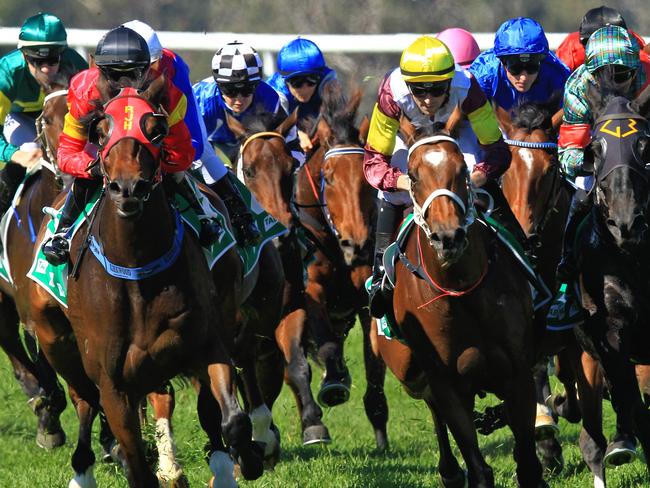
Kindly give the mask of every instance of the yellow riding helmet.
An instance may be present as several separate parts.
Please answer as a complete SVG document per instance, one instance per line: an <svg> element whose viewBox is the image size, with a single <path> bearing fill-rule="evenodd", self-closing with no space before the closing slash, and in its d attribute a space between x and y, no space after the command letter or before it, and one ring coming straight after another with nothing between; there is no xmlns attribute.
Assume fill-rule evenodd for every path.
<svg viewBox="0 0 650 488"><path fill-rule="evenodd" d="M453 55L447 46L439 39L428 36L422 36L417 39L402 52L400 63L400 71L405 82L436 82L448 80L454 77L455 69L455 65Z"/></svg>

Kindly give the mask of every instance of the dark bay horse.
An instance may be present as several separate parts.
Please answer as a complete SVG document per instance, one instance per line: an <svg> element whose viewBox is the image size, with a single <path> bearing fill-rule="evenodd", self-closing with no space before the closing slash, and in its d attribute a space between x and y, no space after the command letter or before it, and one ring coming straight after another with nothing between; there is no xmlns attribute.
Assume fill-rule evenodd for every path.
<svg viewBox="0 0 650 488"><path fill-rule="evenodd" d="M14 370L14 374L29 399L29 404L38 417L38 424L36 441L39 446L50 449L61 446L65 441L65 436L58 419L66 404L65 393L57 381L56 374L43 355L37 348L30 333L25 333L25 340L35 361L29 357L19 337L19 323L28 323L29 309L29 298L27 272L31 265L31 253L43 216L42 208L53 201L62 188L62 182L53 157L57 148L48 142L54 140L49 137L58 131L63 119L55 115L66 105L66 97L69 74L61 72L56 80L43 88L46 95L41 115L36 119L38 139L43 155L39 171L34 172L26 181L14 213L11 214L4 244L11 283L0 279L0 345L7 354Z"/></svg>
<svg viewBox="0 0 650 488"><path fill-rule="evenodd" d="M317 350L317 359L326 367L318 398L321 404L335 406L347 400L350 393L350 378L343 356L344 339L358 316L364 332L364 357L367 385L364 400L366 413L375 431L377 446L380 450L387 448L386 424L388 413L383 387L386 366L372 351L370 336L371 320L368 313L365 282L370 275L376 216L376 192L367 182L363 173L364 142L367 135L368 119L363 120L359 129L354 123L362 94L360 90L353 90L348 100L339 85L329 85L323 94L323 103L317 126L312 128L316 135L315 149L310 152L306 163L297 174L294 202L302 225L308 228L315 243L315 258L308 268L307 294L309 318Z"/></svg>
<svg viewBox="0 0 650 488"><path fill-rule="evenodd" d="M285 136L296 123L296 113L281 121L271 114L261 113L241 122L231 117L227 117L228 126L241 142L238 169L248 187L263 208L289 230L288 235L278 238L278 246L284 269L285 281L282 319L275 333L277 343L283 355L285 364L285 380L294 394L300 415L303 434L304 445L331 442L329 431L322 421L322 410L316 402L311 391L311 369L306 356L309 339L303 263L301 246L298 236L298 223L290 204L293 195L295 162L285 142ZM271 405L279 393L274 387L272 392L265 392L266 404Z"/></svg>
<svg viewBox="0 0 650 488"><path fill-rule="evenodd" d="M647 166L650 161L650 137L648 133L648 122L639 106L647 105L648 90L632 103L605 86L603 95L593 88L588 91L587 99L595 118L592 141L585 153L585 168L593 170L594 184L591 194L593 207L584 229L577 237L582 303L589 316L575 331L583 348L599 361L606 378L612 404L617 416L617 430L635 434L646 454L646 463L650 470L650 412L644 407L635 375L635 364L650 364L647 345L650 341L649 306L648 298L650 290L647 277L650 270L648 227L648 202L650 191ZM581 448L588 449L593 460L589 466L603 485L606 480L602 462L606 446L602 430L581 435Z"/></svg>
<svg viewBox="0 0 650 488"><path fill-rule="evenodd" d="M160 141L167 131L166 118L154 110L164 82L161 77L140 96L131 88L107 103L103 110L119 128L124 123L125 136L111 130L109 119L105 114L94 127L102 147L100 165L105 181L103 192L90 218L72 240L71 255L78 256L86 234L95 244L95 258L88 253L81 262L77 279L70 278L68 285L68 308L63 307L35 283L31 284L31 321L45 355L68 383L80 422L79 440L71 462L79 485L92 484L93 453L90 447L90 430L100 402L127 464L126 474L131 487L158 487L158 481L147 465L141 440L138 407L140 399L179 373L191 374L200 381L197 411L200 421L210 440L210 466L215 476L233 476L219 471L220 459L228 458L227 445L246 479L255 479L262 474L262 453L252 442L251 421L239 406L235 393L233 365L220 336L220 326L228 320L220 306L228 302L238 303L235 295L241 286L241 260L232 247L216 265L232 284L227 296L217 292L198 241L193 234L185 232L177 212L168 204L160 179ZM128 280L108 274L115 267L123 270L144 268L153 272Z"/></svg>
<svg viewBox="0 0 650 488"><path fill-rule="evenodd" d="M469 485L483 487L494 486L493 473L480 452L472 415L475 394L480 391L492 391L505 400L508 420L515 439L514 456L517 463L517 481L524 487L545 486L534 443L535 395L531 369L534 352L531 297L525 276L519 271L514 257L476 217L468 170L456 141L444 133L426 131L410 139L408 167L416 224L406 238L397 266L393 305L396 323L406 343L378 336L378 347L382 358L411 395L426 402L434 418L440 451L439 470L444 487L463 486L465 477L451 451L447 431L448 425L465 460Z"/></svg>

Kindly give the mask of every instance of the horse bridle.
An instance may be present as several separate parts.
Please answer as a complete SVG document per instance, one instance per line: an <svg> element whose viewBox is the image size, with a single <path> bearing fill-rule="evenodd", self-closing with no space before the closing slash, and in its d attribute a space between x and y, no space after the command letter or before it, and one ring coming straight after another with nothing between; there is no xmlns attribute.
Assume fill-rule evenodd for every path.
<svg viewBox="0 0 650 488"><path fill-rule="evenodd" d="M553 178L551 188L544 203L544 213L541 219L537 222L531 235L535 235L540 236L549 220L553 211L554 210L561 195L561 183L564 179L564 175L561 167L556 157L554 157L552 165L553 171ZM504 139L504 142L510 146L531 149L539 149L557 151L559 144L552 142L536 142L508 139Z"/></svg>
<svg viewBox="0 0 650 488"><path fill-rule="evenodd" d="M58 178L60 178L61 174L56 162L56 156L50 142L45 135L44 126L43 113L41 110L41 114L36 118L35 123L37 135L36 140L40 142L45 151L46 158L41 158L41 165L50 171ZM44 97L43 106L50 100L61 96L65 96L69 93L67 89L63 89L61 90L53 91Z"/></svg>
<svg viewBox="0 0 650 488"><path fill-rule="evenodd" d="M433 232L426 221L425 217L428 209L435 199L444 196L450 198L462 211L464 217L459 227L466 231L473 224L476 219L477 215L474 205L475 195L475 191L467 173L466 181L468 198L467 205L458 194L446 189L438 189L431 192L420 207L414 195L412 187L408 189L413 205L413 217L415 222L425 233L430 244L433 244ZM410 160L411 155L415 149L427 144L436 144L440 142L450 142L456 145L460 149L458 142L450 136L440 135L422 138L409 148L407 160Z"/></svg>

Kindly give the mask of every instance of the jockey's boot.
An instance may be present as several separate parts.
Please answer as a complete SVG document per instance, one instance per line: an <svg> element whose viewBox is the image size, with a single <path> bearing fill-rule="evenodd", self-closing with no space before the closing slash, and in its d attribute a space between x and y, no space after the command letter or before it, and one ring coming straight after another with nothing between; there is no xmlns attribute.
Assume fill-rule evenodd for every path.
<svg viewBox="0 0 650 488"><path fill-rule="evenodd" d="M43 253L49 263L56 266L66 263L69 259L70 243L70 232L81 212L96 189L100 182L96 180L83 178L77 178L72 185L61 210L60 218L56 229L54 235L44 242L42 248Z"/></svg>
<svg viewBox="0 0 650 488"><path fill-rule="evenodd" d="M561 283L568 283L576 278L578 270L574 251L576 235L577 230L580 224L589 211L589 207L585 205L571 205L563 238L563 250L562 255L557 267L556 274L557 281Z"/></svg>
<svg viewBox="0 0 650 488"><path fill-rule="evenodd" d="M204 211L193 188L184 175L184 173L175 173L165 178L166 185L165 190L171 194L177 193L184 198L195 212L199 218L201 227L200 230L199 240L202 247L208 247L218 240L224 230L217 220L200 217L204 215Z"/></svg>
<svg viewBox="0 0 650 488"><path fill-rule="evenodd" d="M232 180L235 177L228 171L226 175L210 186L222 199L228 210L232 226L234 230L237 241L240 246L246 246L258 244L261 237L260 231L251 213L238 190Z"/></svg>
<svg viewBox="0 0 650 488"><path fill-rule="evenodd" d="M388 301L381 288L385 270L384 271L383 260L384 252L391 242L401 216L402 207L394 205L384 200L380 200L377 221L377 228L375 236L375 250L373 268L373 273L369 289L369 310L372 317L381 318L386 314L389 305Z"/></svg>
<svg viewBox="0 0 650 488"><path fill-rule="evenodd" d="M24 178L27 170L23 167L14 163L7 163L6 167L0 172L0 220L11 204L17 189ZM2 240L0 238L0 253L2 252L3 248Z"/></svg>

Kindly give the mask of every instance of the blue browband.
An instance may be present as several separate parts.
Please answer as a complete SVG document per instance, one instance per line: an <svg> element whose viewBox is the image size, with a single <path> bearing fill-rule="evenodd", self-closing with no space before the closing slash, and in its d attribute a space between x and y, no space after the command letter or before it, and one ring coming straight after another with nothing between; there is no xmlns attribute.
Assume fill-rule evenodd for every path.
<svg viewBox="0 0 650 488"><path fill-rule="evenodd" d="M114 277L129 280L141 280L155 275L169 268L177 259L181 251L184 234L184 226L181 220L180 213L174 208L176 230L174 240L170 250L158 259L142 267L130 268L117 265L111 262L104 256L102 247L97 241L94 235L90 236L89 248L108 274Z"/></svg>
<svg viewBox="0 0 650 488"><path fill-rule="evenodd" d="M509 139L505 139L504 142L509 145L519 147L533 149L558 149L558 143L548 142L534 142L515 140Z"/></svg>

